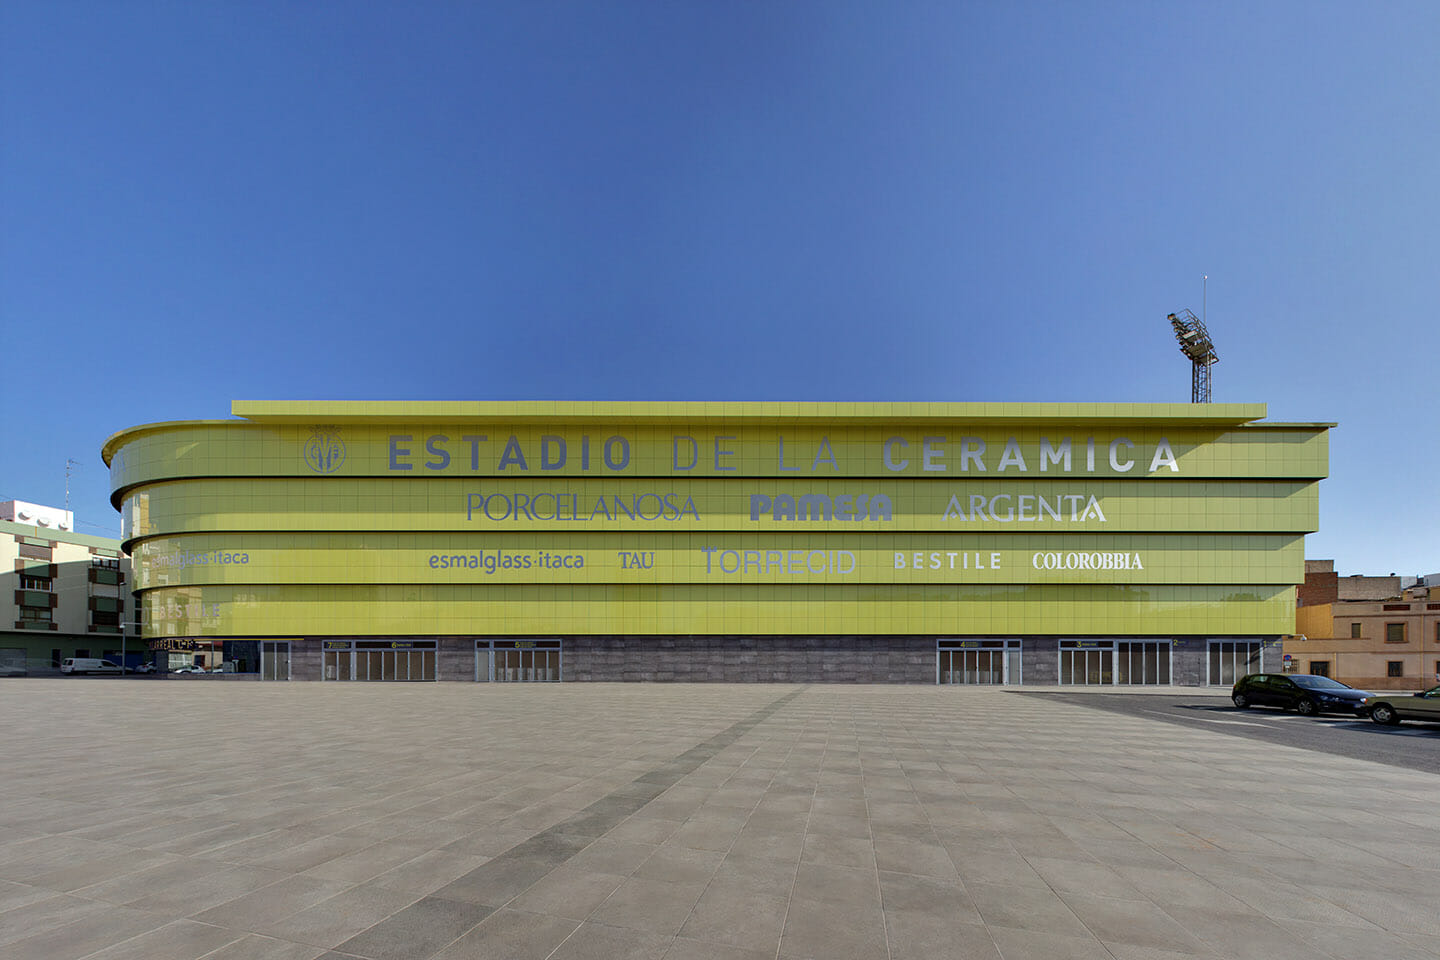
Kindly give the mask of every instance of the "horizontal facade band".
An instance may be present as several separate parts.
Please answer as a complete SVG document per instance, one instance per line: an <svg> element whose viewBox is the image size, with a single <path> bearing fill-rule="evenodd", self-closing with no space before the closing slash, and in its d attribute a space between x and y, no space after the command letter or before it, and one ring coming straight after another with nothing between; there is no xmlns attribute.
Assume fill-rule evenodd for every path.
<svg viewBox="0 0 1440 960"><path fill-rule="evenodd" d="M137 588L222 584L576 584L692 584L757 583L794 584L1128 583L1149 584L1292 584L1303 577L1303 536L1280 534L936 534L822 533L458 533L360 532L317 535L274 533L194 534L148 539L134 545L133 559Z"/></svg>
<svg viewBox="0 0 1440 960"><path fill-rule="evenodd" d="M435 478L425 482L372 478L286 479L199 479L158 484L131 491L122 505L123 539L218 531L308 531L317 533L362 530L483 532L566 531L571 533L725 531L746 533L885 532L1019 532L1114 533L1118 532L1311 533L1318 527L1318 483L1307 481L1134 481L1087 479L858 480L554 479L485 479Z"/></svg>
<svg viewBox="0 0 1440 960"><path fill-rule="evenodd" d="M117 497L136 485L170 479L202 477L637 477L795 478L1070 477L1175 480L1215 478L1318 479L1328 475L1328 440L1324 427L1307 425L1199 426L1183 421L1117 425L1101 423L1042 426L966 423L920 427L902 423L875 426L687 423L656 425L499 424L485 429L459 423L289 425L237 421L152 426L117 438L111 452L112 493Z"/></svg>
<svg viewBox="0 0 1440 960"><path fill-rule="evenodd" d="M1237 635L1290 633L1294 626L1294 587L1270 585L772 585L530 585L506 588L475 584L391 585L226 585L150 589L141 595L145 636L336 635L485 635L592 634L641 635L972 634Z"/></svg>

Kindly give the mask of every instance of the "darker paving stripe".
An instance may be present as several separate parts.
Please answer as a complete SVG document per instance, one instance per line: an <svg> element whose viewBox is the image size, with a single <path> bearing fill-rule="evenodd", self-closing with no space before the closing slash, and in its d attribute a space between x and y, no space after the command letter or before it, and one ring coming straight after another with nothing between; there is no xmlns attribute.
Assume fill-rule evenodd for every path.
<svg viewBox="0 0 1440 960"><path fill-rule="evenodd" d="M547 830L526 840L502 853L496 860L516 859L531 860L558 865L571 858L591 843L600 834L573 833Z"/></svg>
<svg viewBox="0 0 1440 960"><path fill-rule="evenodd" d="M421 899L334 948L334 954L371 960L406 960L433 955L483 921L495 910L491 907L479 904L449 900L432 895Z"/></svg>
<svg viewBox="0 0 1440 960"><path fill-rule="evenodd" d="M640 798L626 798L633 800L633 806L619 807L578 815L567 820L557 826L569 833L597 838L612 829L617 823L636 812L651 801Z"/></svg>
<svg viewBox="0 0 1440 960"><path fill-rule="evenodd" d="M508 858L503 855L480 866L436 891L434 896L476 904L503 905L547 874L565 860L548 861L531 859Z"/></svg>
<svg viewBox="0 0 1440 960"><path fill-rule="evenodd" d="M515 897L657 797L808 689L803 687L780 698L669 761L617 789L566 820L528 838L442 888L334 948L334 954L376 960L416 960L434 955Z"/></svg>
<svg viewBox="0 0 1440 960"><path fill-rule="evenodd" d="M648 802L663 793L668 787L657 784L650 784L637 780L618 788L604 799L608 800L614 798L640 798Z"/></svg>

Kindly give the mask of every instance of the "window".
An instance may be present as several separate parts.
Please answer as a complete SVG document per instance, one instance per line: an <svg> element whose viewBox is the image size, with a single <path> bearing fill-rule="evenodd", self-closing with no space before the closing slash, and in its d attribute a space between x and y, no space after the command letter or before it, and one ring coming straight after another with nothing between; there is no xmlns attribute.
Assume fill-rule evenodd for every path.
<svg viewBox="0 0 1440 960"><path fill-rule="evenodd" d="M101 568L119 570L119 562L118 558L114 558L99 556L92 556L92 566Z"/></svg>
<svg viewBox="0 0 1440 960"><path fill-rule="evenodd" d="M1318 661L1312 660L1309 664L1309 673L1313 675L1326 677L1330 676L1329 671L1330 666L1329 661Z"/></svg>
<svg viewBox="0 0 1440 960"><path fill-rule="evenodd" d="M45 560L49 562L52 558L52 549L50 545L45 545L22 542L18 546L18 552L20 557L24 558Z"/></svg>
<svg viewBox="0 0 1440 960"><path fill-rule="evenodd" d="M23 590L35 590L53 592L53 580L50 578L26 576L22 575L20 578L20 588Z"/></svg>
<svg viewBox="0 0 1440 960"><path fill-rule="evenodd" d="M1406 642L1406 623L1388 623L1385 625L1386 633L1385 642L1390 643L1401 643Z"/></svg>
<svg viewBox="0 0 1440 960"><path fill-rule="evenodd" d="M1387 661L1387 676L1393 678L1404 677L1403 661Z"/></svg>
<svg viewBox="0 0 1440 960"><path fill-rule="evenodd" d="M53 622L53 611L49 608L20 607L19 610L20 615L19 619L23 622Z"/></svg>
<svg viewBox="0 0 1440 960"><path fill-rule="evenodd" d="M112 611L100 611L98 610L91 613L92 621L93 625L118 626L119 622L119 613Z"/></svg>
<svg viewBox="0 0 1440 960"><path fill-rule="evenodd" d="M1357 639L1362 637L1361 624L1357 622L1351 622L1351 630L1350 637Z"/></svg>

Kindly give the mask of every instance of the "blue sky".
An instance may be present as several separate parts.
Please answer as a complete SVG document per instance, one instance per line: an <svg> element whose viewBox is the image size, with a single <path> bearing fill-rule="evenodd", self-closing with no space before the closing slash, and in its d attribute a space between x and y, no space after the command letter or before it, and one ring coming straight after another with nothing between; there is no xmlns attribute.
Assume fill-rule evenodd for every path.
<svg viewBox="0 0 1440 960"><path fill-rule="evenodd" d="M70 493L83 532L119 531L98 449L112 431L141 422L227 416L231 399L671 399L1188 401L1190 372L1164 317L1182 306L1201 312L1201 276L1208 274L1216 401L1268 403L1271 420L1338 421L1311 557L1334 557L1341 573L1440 572L1440 457L1434 281L1440 258L1439 6L1432 3L559 3L56 3L0 4L0 324L8 349L2 395L11 429L0 454L0 498L63 502L65 458L83 462Z"/></svg>

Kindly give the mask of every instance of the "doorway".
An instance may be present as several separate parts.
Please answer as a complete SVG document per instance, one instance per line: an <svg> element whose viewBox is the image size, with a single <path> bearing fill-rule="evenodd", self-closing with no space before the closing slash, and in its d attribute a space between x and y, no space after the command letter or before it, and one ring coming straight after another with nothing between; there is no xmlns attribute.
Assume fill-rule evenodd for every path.
<svg viewBox="0 0 1440 960"><path fill-rule="evenodd" d="M1019 640L984 639L980 640L937 640L937 683L944 685L955 684L1022 684L1021 645Z"/></svg>
<svg viewBox="0 0 1440 960"><path fill-rule="evenodd" d="M262 641L260 645L260 654L261 666L260 675L262 680L291 680L291 645L289 641Z"/></svg>
<svg viewBox="0 0 1440 960"><path fill-rule="evenodd" d="M563 645L561 640L476 640L475 679L480 682L558 682L562 679Z"/></svg>

